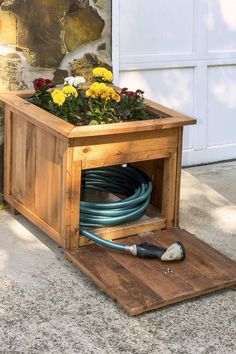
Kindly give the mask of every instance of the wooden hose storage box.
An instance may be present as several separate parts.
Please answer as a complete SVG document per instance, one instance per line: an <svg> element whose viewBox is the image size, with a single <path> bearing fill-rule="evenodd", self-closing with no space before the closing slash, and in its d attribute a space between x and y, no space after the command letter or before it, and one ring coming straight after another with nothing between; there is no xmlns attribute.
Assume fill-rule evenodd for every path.
<svg viewBox="0 0 236 354"><path fill-rule="evenodd" d="M10 205L30 220L66 250L66 255L99 286L115 299L131 314L136 314L228 286L236 284L235 263L218 253L218 267L215 260L215 250L195 238L184 231L178 230L180 184L183 125L196 124L196 120L148 100L145 100L148 110L159 115L159 119L90 126L75 127L32 104L26 101L31 92L22 91L14 93L0 94L1 100L5 102L4 192L4 198ZM171 276L162 276L167 265L157 260L142 260L112 251L104 250L88 241L85 237L78 235L80 212L81 176L83 170L126 163L133 164L144 172L151 178L154 187L151 203L146 212L146 216L136 221L112 227L100 228L93 231L104 238L113 240L126 237L122 242L128 242L137 236L129 236L154 231L153 241L165 246L177 238L187 243L187 258L182 262L175 262L170 266L175 268L173 282L171 284ZM204 267L201 260L201 251L195 250L197 246L205 248ZM153 275L146 276L148 272Z"/></svg>

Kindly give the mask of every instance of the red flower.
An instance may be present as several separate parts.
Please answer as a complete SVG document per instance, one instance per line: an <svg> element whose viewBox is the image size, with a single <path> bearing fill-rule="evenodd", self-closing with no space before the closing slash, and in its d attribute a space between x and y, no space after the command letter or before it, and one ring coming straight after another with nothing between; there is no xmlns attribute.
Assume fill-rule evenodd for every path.
<svg viewBox="0 0 236 354"><path fill-rule="evenodd" d="M48 79L43 80L46 82L44 83L51 86L52 84L52 80Z"/></svg>
<svg viewBox="0 0 236 354"><path fill-rule="evenodd" d="M127 90L128 92L128 88L124 87L126 88L122 88L121 93L122 94L126 92Z"/></svg>
<svg viewBox="0 0 236 354"><path fill-rule="evenodd" d="M38 78L39 79L35 79L34 82L34 86L35 90L38 90L45 86L52 87L52 81L48 79Z"/></svg>
<svg viewBox="0 0 236 354"><path fill-rule="evenodd" d="M136 97L137 95L135 92L131 91L127 91L126 94L128 97Z"/></svg>
<svg viewBox="0 0 236 354"><path fill-rule="evenodd" d="M137 89L136 92L138 94L142 94L140 95L144 94L144 91L143 91L139 89Z"/></svg>

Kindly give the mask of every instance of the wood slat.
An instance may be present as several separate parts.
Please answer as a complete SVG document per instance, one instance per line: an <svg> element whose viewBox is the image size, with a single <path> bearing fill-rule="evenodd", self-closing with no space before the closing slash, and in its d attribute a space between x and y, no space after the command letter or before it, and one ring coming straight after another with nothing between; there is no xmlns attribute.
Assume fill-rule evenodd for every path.
<svg viewBox="0 0 236 354"><path fill-rule="evenodd" d="M133 165L135 166L149 176L149 177L152 181L153 185L152 197L151 201L152 205L153 205L162 210L163 188L163 184L164 164L164 160L162 159L155 159L157 160L152 160L136 162Z"/></svg>
<svg viewBox="0 0 236 354"><path fill-rule="evenodd" d="M176 172L175 192L175 201L174 220L173 225L174 227L178 227L179 225L179 216L180 194L181 176L182 156L183 135L183 127L179 127L178 130L178 142L177 153Z"/></svg>
<svg viewBox="0 0 236 354"><path fill-rule="evenodd" d="M61 220L62 200L63 198L62 193L63 189L62 184L62 175L64 171L63 166L63 157L66 152L67 144L62 140L37 127L36 136L36 170L35 193L35 210L37 215L57 231L61 232Z"/></svg>
<svg viewBox="0 0 236 354"><path fill-rule="evenodd" d="M158 212L159 216L153 216L147 219L142 218L138 220L115 226L111 227L95 228L89 230L102 238L110 240L114 240L132 235L139 233L143 233L165 228L167 221L165 218L161 217ZM83 246L88 245L94 243L80 234L79 241L79 246Z"/></svg>
<svg viewBox="0 0 236 354"><path fill-rule="evenodd" d="M162 212L164 217L167 218L167 227L173 227L174 225L174 219L176 204L176 175L177 171L176 167L177 163L177 154L176 152L171 154L169 158L164 160L164 170L163 180L162 203Z"/></svg>
<svg viewBox="0 0 236 354"><path fill-rule="evenodd" d="M80 263L86 266L80 269L87 275L92 276L95 283L119 303L128 311L131 307L134 314L144 310L143 308L147 309L151 306L158 306L163 304L163 299L147 285L141 282L140 279L126 269L109 254L105 253L101 248L97 249L96 245L88 247L96 247L95 253L94 249L90 251L80 253L79 260Z"/></svg>
<svg viewBox="0 0 236 354"><path fill-rule="evenodd" d="M145 161L156 159L169 158L170 154L175 153L176 149L176 148L163 149L159 148L160 149L155 149L150 151L146 151L142 152L142 151L132 153L128 153L128 151L124 154L117 154L108 156L108 154L106 155L101 159L98 156L96 159L92 160L86 160L86 159L82 161L82 168L84 169L88 169L101 167L126 163L131 163L139 161L142 161L147 160Z"/></svg>
<svg viewBox="0 0 236 354"><path fill-rule="evenodd" d="M26 153L25 159L25 163L24 170L26 171L25 176L25 206L31 210L33 212L35 212L35 196L36 174L36 127L32 124L26 121L26 137L25 141L26 147L25 155Z"/></svg>
<svg viewBox="0 0 236 354"><path fill-rule="evenodd" d="M4 187L4 195L7 196L11 195L12 191L12 153L11 155L12 149L12 111L11 113L10 108L7 104L5 107L4 122Z"/></svg>
<svg viewBox="0 0 236 354"><path fill-rule="evenodd" d="M187 254L186 261L192 263L190 264L201 272L201 273L206 275L209 279L213 279L215 281L221 281L222 277L228 278L226 277L236 276L236 271L235 264L232 260L225 256L215 249L209 246L204 242L193 235L184 230L180 229L176 229L175 234L181 242L183 242L187 250ZM165 242L171 242L171 236L168 230L163 230L163 237L165 238ZM207 247L207 252L205 256L205 254ZM210 268L208 267L210 263Z"/></svg>
<svg viewBox="0 0 236 354"><path fill-rule="evenodd" d="M12 194L17 201L23 204L25 203L25 178L26 172L25 168L26 164L26 121L14 114L12 116L12 128L11 153L11 157L12 165L11 163L12 185Z"/></svg>
<svg viewBox="0 0 236 354"><path fill-rule="evenodd" d="M60 234L44 221L40 218L38 217L36 213L34 213L19 202L12 198L12 196L8 196L4 195L5 200L18 212L23 215L28 219L34 224L37 226L48 235L61 246L65 248L65 242L62 238Z"/></svg>
<svg viewBox="0 0 236 354"><path fill-rule="evenodd" d="M79 230L80 214L80 204L81 182L81 176L82 170L81 165L81 161L74 161L72 162L71 173L71 191L72 191L70 195L70 231L68 243L68 247L77 247L78 245L78 234Z"/></svg>
<svg viewBox="0 0 236 354"><path fill-rule="evenodd" d="M54 139L52 159L51 168L51 203L50 201L51 207L51 226L57 231L61 232L61 215L63 195L62 185L63 175L63 157L66 151L67 147L66 142L56 137Z"/></svg>
<svg viewBox="0 0 236 354"><path fill-rule="evenodd" d="M6 103L11 107L11 111L18 115L23 115L25 119L50 132L54 134L58 134L61 138L63 137L67 138L69 132L73 129L73 125L61 119L60 119L46 111L25 100L26 97L23 98L16 94L12 93L0 94L0 100Z"/></svg>
<svg viewBox="0 0 236 354"><path fill-rule="evenodd" d="M105 291L110 296L118 302L130 315L138 314L165 306L231 286L236 284L236 263L218 252L208 245L184 230L174 229L168 229L155 232L153 236L143 237L134 236L126 238L120 241L125 244L141 243L145 241L167 247L171 244L179 240L185 245L187 254L185 260L181 262L162 262L158 260L137 258L130 255L124 254L93 245L66 252L67 257L79 267L91 280ZM171 273L167 273L167 268L171 269Z"/></svg>
<svg viewBox="0 0 236 354"><path fill-rule="evenodd" d="M168 265L162 263L155 260L142 260L142 262L137 262L137 259L127 254L124 260L124 255L116 253L111 253L115 260L119 262L124 268L138 278L139 282L145 283L154 291L166 301L168 301L175 297L177 293L182 292L180 293L186 295L191 293L193 289L192 285L180 277L175 273L171 274L168 278L165 273ZM137 240L140 244L140 238L136 237L133 241ZM158 281L155 280L158 274ZM165 286L162 285L165 284Z"/></svg>
<svg viewBox="0 0 236 354"><path fill-rule="evenodd" d="M62 244L61 240L58 242L61 237L63 238L63 232L60 236L61 229L62 211L62 174L67 170L63 166L64 156L66 153L68 144L64 139L60 139L57 135L54 135L30 122L21 115L12 112L10 107L6 104L5 119L5 162L4 185L4 197L13 207L31 220L55 239L58 243Z"/></svg>
<svg viewBox="0 0 236 354"><path fill-rule="evenodd" d="M123 159L128 155L135 155L148 153L148 154L156 156L159 149L166 150L177 149L178 133L177 129L171 129L167 131L151 132L136 133L117 135L107 136L99 138L75 139L74 156L74 160L80 160L84 161L95 160L101 160L115 158L120 162Z"/></svg>
<svg viewBox="0 0 236 354"><path fill-rule="evenodd" d="M170 129L179 127L179 126L196 124L196 120L192 118L178 117L171 117L172 118L149 119L151 120L128 122L124 122L113 124L108 124L92 126L87 126L75 127L69 132L68 136L71 138L93 136L99 136L115 134L119 134L123 132L129 133L135 131L140 132L149 131L153 131L165 129Z"/></svg>

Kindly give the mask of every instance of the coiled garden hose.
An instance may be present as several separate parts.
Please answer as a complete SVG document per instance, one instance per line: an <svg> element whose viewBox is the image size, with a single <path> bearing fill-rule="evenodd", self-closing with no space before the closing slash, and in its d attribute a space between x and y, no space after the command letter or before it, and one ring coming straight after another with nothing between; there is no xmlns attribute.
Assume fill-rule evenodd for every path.
<svg viewBox="0 0 236 354"><path fill-rule="evenodd" d="M96 235L83 227L95 227L112 226L138 219L143 215L151 199L152 187L152 183L148 176L132 166L118 166L102 168L84 171L82 179L82 191L92 190L111 193L120 197L125 196L126 198L115 201L107 202L89 201L81 200L80 205L80 233L86 237L102 246L124 252L128 252L136 256L151 258L158 258L162 260L179 260L184 259L185 255L184 247L179 241L175 243L168 248L163 248L156 245L145 243L138 245L126 245L106 240Z"/></svg>

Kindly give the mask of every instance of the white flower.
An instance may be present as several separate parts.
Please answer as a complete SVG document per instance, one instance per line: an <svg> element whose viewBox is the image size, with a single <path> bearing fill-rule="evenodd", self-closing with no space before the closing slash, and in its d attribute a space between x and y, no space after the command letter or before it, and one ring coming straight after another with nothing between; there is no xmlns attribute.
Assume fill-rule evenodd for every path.
<svg viewBox="0 0 236 354"><path fill-rule="evenodd" d="M76 87L85 83L85 79L81 76L75 76L77 77L69 76L71 77L66 77L64 80L64 84L67 85L73 86Z"/></svg>

